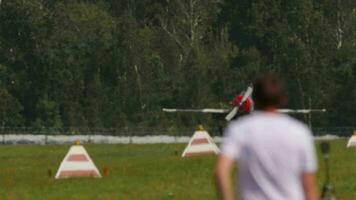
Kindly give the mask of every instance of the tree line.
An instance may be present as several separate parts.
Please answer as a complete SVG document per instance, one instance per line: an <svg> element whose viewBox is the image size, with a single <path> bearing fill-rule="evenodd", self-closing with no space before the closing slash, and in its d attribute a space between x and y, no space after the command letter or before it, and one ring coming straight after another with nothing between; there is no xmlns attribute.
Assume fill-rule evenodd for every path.
<svg viewBox="0 0 356 200"><path fill-rule="evenodd" d="M147 0L3 0L0 6L0 127L64 128L69 127L99 128L150 127L185 127L203 123L213 126L218 117L212 115L168 114L161 111L162 107L196 108L208 107L229 108L228 102L248 85L258 74L267 71L279 72L288 81L289 108L328 108L327 114L313 115L313 124L317 126L353 126L356 121L356 15L356 2L351 0Z"/></svg>

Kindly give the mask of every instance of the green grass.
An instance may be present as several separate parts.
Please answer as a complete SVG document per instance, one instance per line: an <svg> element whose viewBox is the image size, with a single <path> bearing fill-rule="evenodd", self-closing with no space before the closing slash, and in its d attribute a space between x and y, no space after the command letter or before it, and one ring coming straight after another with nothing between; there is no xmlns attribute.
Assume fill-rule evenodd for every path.
<svg viewBox="0 0 356 200"><path fill-rule="evenodd" d="M104 167L109 167L109 176L100 179L86 178L59 180L54 180L54 175L61 161L68 150L69 146L65 145L50 145L46 146L34 145L0 146L0 200L33 200L72 199L79 200L101 199L105 200L114 199L216 199L216 195L212 173L215 157L211 156L181 159L180 155L184 148L185 144L166 144L156 145L87 145L86 148L101 172ZM332 181L339 199L356 199L356 149L345 149L346 140L332 142L331 162L332 166ZM320 170L318 177L319 186L323 181L324 164L320 162ZM47 176L51 170L52 176Z"/></svg>

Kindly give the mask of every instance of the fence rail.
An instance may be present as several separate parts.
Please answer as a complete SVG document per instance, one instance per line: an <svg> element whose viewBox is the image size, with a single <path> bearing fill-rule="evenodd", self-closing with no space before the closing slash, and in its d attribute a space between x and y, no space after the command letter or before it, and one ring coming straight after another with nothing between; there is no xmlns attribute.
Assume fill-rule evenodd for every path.
<svg viewBox="0 0 356 200"><path fill-rule="evenodd" d="M192 126L192 128L139 128L141 127L133 128L121 128L123 129L115 128L60 128L62 129L54 128L47 128L39 129L24 127L18 128L0 128L0 135L59 135L94 135L117 136L155 136L159 135L176 136L191 136L195 130ZM329 135L334 135L343 137L351 135L356 129L356 127L316 127L312 129L314 135L318 136ZM206 128L210 135L215 136L221 136L223 132L223 128Z"/></svg>
<svg viewBox="0 0 356 200"><path fill-rule="evenodd" d="M18 128L0 128L0 135L16 134L27 135L95 135L118 136L145 136L152 135L150 136L159 135L182 136L189 136L194 132L194 128L183 128L175 129L177 128L172 129L168 128L164 129L165 128L121 128L123 129L115 128L56 128L47 128L39 129L23 127ZM215 129L207 129L210 131L215 133Z"/></svg>
<svg viewBox="0 0 356 200"><path fill-rule="evenodd" d="M356 127L316 127L312 129L314 135L320 136L325 135L334 135L342 137L347 137L353 134L354 131L356 131Z"/></svg>
<svg viewBox="0 0 356 200"><path fill-rule="evenodd" d="M162 143L187 143L194 131L194 129L187 128L181 129L141 129L137 128L133 129L108 129L104 128L88 129L46 129L38 130L30 128L2 128L0 131L0 143L3 144L70 144L79 139L82 143L89 144L93 143L98 144L139 144ZM355 129L352 127L325 127L321 128L314 128L313 131L316 139L337 139L341 137L345 137L350 136ZM207 130L216 142L220 142L222 138L221 135L222 129L208 129Z"/></svg>

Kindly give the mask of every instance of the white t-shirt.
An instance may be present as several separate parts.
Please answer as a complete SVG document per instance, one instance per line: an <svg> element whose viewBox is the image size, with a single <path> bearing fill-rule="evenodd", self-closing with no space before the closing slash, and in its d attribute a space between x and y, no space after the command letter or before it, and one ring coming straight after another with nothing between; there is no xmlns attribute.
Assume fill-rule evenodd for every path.
<svg viewBox="0 0 356 200"><path fill-rule="evenodd" d="M255 111L249 115L242 117L236 121L231 122L225 132L225 136L222 145L222 154L238 162L239 176L239 194L242 200L300 200L304 199L304 194L301 179L301 174L309 172L316 172L317 166L313 138L309 129L302 123L286 115L277 113Z"/></svg>

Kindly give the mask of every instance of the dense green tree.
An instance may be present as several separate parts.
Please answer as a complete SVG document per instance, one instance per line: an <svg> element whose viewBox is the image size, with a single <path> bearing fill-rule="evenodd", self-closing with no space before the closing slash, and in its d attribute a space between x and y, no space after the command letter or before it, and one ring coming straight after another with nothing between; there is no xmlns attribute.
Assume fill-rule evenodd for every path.
<svg viewBox="0 0 356 200"><path fill-rule="evenodd" d="M1 2L0 12L0 127L32 126L38 128L91 128L112 127L121 129L133 127L150 128L166 128L185 127L203 123L214 126L218 118L212 115L168 114L161 112L162 107L200 108L205 107L229 107L228 102L248 85L259 74L265 71L276 71L281 73L288 82L291 108L324 107L330 109L327 114L313 116L313 123L318 126L353 126L356 119L356 91L354 86L356 63L356 18L355 14L356 4L354 0L274 0L270 1L256 0L121 0L70 0L35 0L29 1L13 0Z"/></svg>

